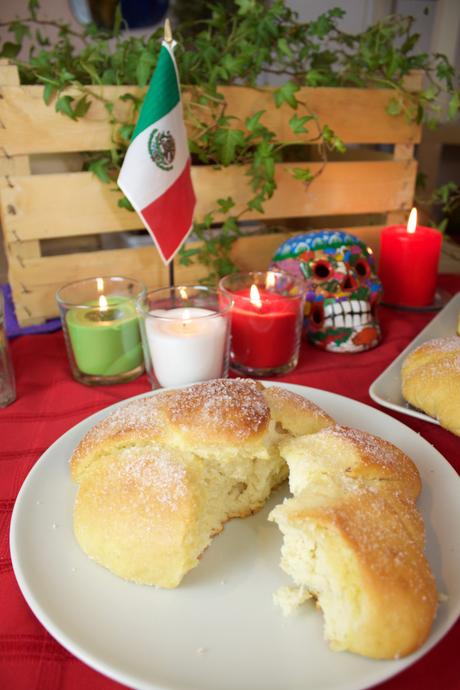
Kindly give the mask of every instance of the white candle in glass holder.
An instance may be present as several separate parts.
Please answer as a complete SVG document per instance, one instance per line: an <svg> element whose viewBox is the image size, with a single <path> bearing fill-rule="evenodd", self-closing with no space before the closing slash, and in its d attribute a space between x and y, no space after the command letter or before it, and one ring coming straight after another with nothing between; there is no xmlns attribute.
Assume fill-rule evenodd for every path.
<svg viewBox="0 0 460 690"><path fill-rule="evenodd" d="M222 377L227 342L227 319L209 309L191 307L151 311L146 321L146 334L154 372L159 384L163 387L178 386Z"/></svg>

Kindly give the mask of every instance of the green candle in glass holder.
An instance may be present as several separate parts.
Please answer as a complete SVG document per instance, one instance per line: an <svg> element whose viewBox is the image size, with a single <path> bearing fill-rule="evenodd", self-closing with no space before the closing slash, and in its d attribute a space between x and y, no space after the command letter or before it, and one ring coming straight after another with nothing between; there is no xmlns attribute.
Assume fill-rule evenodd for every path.
<svg viewBox="0 0 460 690"><path fill-rule="evenodd" d="M68 333L77 365L81 372L91 375L102 376L113 376L124 373L133 369L141 364L143 356L140 338L138 319L133 302L121 298L100 296L98 305L91 308L78 308L69 310L66 315Z"/></svg>
<svg viewBox="0 0 460 690"><path fill-rule="evenodd" d="M121 277L87 278L69 284L60 289L56 295L60 310L71 370L76 379L85 384L112 384L130 380L142 373L144 367L142 345L135 300L146 291L142 284L135 280Z"/></svg>

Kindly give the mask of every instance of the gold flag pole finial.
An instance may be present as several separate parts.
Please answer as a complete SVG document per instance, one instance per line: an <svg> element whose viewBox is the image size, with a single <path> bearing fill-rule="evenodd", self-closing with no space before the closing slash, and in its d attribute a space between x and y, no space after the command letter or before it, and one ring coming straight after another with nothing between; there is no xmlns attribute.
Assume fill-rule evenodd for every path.
<svg viewBox="0 0 460 690"><path fill-rule="evenodd" d="M164 26L164 41L170 45L173 43L173 39L170 21L169 18L166 18Z"/></svg>

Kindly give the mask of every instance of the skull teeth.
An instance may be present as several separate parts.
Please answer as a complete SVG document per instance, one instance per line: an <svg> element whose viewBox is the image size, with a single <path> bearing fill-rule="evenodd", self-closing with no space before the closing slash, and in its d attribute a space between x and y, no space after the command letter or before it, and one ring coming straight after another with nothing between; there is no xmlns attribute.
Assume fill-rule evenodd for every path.
<svg viewBox="0 0 460 690"><path fill-rule="evenodd" d="M328 304L324 306L324 326L337 328L342 327L354 327L364 325L372 321L371 308L369 302L362 300L345 300Z"/></svg>

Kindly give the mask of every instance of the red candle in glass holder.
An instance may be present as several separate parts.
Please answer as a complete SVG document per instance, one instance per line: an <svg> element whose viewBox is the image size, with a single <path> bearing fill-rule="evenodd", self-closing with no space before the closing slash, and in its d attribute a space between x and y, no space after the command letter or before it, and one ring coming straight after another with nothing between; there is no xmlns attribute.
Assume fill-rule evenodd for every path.
<svg viewBox="0 0 460 690"><path fill-rule="evenodd" d="M380 257L378 273L383 285L383 298L385 303L398 306L417 307L429 306L433 303L436 286L439 258L442 240L442 234L436 229L417 225L417 213L414 207L411 212L407 226L392 226L383 229L381 235Z"/></svg>
<svg viewBox="0 0 460 690"><path fill-rule="evenodd" d="M220 281L219 288L223 294L232 299L231 316L231 367L242 374L252 376L274 375L292 370L297 365L303 319L304 289L302 281L284 271L237 273L226 276Z"/></svg>
<svg viewBox="0 0 460 690"><path fill-rule="evenodd" d="M236 360L242 365L256 369L267 369L281 366L291 359L295 351L297 342L298 302L270 292L253 284L250 289L246 288L235 291L233 295L234 304L232 308L232 351Z"/></svg>

